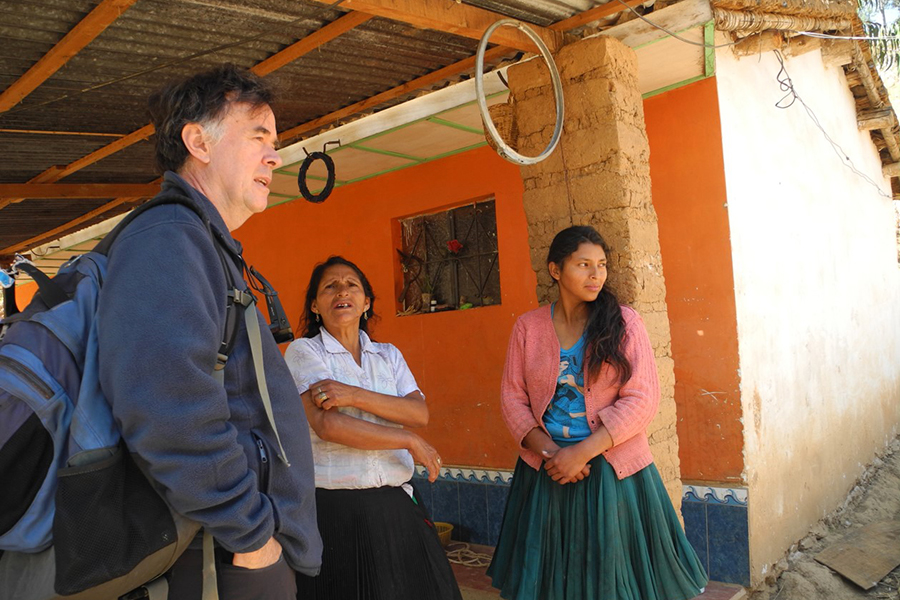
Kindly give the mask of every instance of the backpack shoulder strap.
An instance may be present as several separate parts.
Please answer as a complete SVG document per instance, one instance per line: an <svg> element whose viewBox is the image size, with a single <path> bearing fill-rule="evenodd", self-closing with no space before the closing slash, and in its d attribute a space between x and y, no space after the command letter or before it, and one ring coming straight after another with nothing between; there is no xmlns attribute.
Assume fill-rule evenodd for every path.
<svg viewBox="0 0 900 600"><path fill-rule="evenodd" d="M238 270L241 271L242 258L231 251L214 229L204 210L192 199L181 193L171 191L161 194L131 211L97 246L94 251L105 255L109 254L116 239L133 220L148 210L157 206L169 204L178 204L188 207L196 213L203 223L213 243L222 265L227 287L226 317L222 340L217 355L217 362L213 374L216 379L224 384L224 367L232 350L238 330L238 316L235 304L245 307L256 300L249 292L238 288L228 263L237 261Z"/></svg>

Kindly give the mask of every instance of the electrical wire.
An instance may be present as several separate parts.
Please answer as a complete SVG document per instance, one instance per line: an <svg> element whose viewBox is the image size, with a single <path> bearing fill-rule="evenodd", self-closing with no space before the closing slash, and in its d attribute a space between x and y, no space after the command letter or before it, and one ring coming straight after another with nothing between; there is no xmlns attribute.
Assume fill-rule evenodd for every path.
<svg viewBox="0 0 900 600"><path fill-rule="evenodd" d="M19 107L6 112L7 116L50 105L70 98L82 94L100 89L157 71L184 63L200 57L212 54L258 40L273 33L271 29L256 35L240 39L234 42L224 44L158 65L114 79L94 85L39 103ZM274 33L280 33L306 20L314 18L326 10L334 8L346 0L337 0L331 4L319 7L312 15L306 15L293 20L276 29Z"/></svg>
<svg viewBox="0 0 900 600"><path fill-rule="evenodd" d="M803 31L799 31L798 34L810 37L827 39L844 40L856 40L877 41L900 40L900 36L869 37L865 36L846 36L834 35L816 32Z"/></svg>
<svg viewBox="0 0 900 600"><path fill-rule="evenodd" d="M678 40L688 44L705 48L720 48L733 46L741 42L743 40L720 44L708 44L704 42L698 42L684 38L664 27L653 22L645 17L633 7L628 5L624 0L616 0L639 18L651 26L664 32L670 36Z"/></svg>
<svg viewBox="0 0 900 600"><path fill-rule="evenodd" d="M655 23L637 11L634 7L630 6L623 0L616 0L646 23L664 32L670 36L678 40L688 44L705 48L716 48L729 47L740 43L744 38L729 43L717 44L708 44L686 39L678 35L666 28ZM877 41L900 40L900 36L869 37L863 36L844 36L806 31L794 31L795 34L811 37L842 40L860 40Z"/></svg>
<svg viewBox="0 0 900 600"><path fill-rule="evenodd" d="M46 106L68 99L75 96L100 89L138 77L187 62L197 58L258 40L272 33L272 31L267 31L237 41L221 45L205 50L165 63L97 84L40 103L21 106L8 111L7 116ZM734 46L743 40L719 44L708 44L687 39L658 24L647 18L623 0L616 0L640 19L651 26L684 43L700 47L713 49ZM873 37L855 36L840 36L808 31L797 31L796 34L812 37L830 39L853 40L898 40L900 36ZM318 11L312 15L300 17L283 25L277 31L282 31L294 26L301 22L315 17L320 12L336 7L346 0L337 0L331 4L320 7Z"/></svg>
<svg viewBox="0 0 900 600"><path fill-rule="evenodd" d="M785 66L784 59L780 51L774 50L775 55L780 65L776 78L782 91L787 93L774 105L780 109L786 109L798 103L803 107L814 124L821 132L845 167L874 187L880 195L888 199L892 199L876 182L867 175L858 170L851 159L838 143L833 140L823 127L814 112L802 99L797 92Z"/></svg>

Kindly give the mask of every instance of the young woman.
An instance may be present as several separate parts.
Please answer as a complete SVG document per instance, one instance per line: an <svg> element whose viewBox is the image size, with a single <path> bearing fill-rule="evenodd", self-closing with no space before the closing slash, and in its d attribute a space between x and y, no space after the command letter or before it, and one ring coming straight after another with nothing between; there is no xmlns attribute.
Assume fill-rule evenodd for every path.
<svg viewBox="0 0 900 600"><path fill-rule="evenodd" d="M640 316L632 309L621 305L606 284L609 248L594 228L576 225L558 233L549 248L548 268L559 289L559 301L520 316L512 331L501 389L502 415L520 450L497 547L488 573L504 599L515 600L684 600L700 595L708 580L681 527L650 453L646 429L656 412L660 394L653 349Z"/></svg>
<svg viewBox="0 0 900 600"><path fill-rule="evenodd" d="M315 471L318 526L324 543L322 570L317 577L297 576L298 600L460 600L460 592L435 530L409 485L415 462L425 465L433 482L440 470L441 460L436 450L410 428L422 427L428 423L428 411L424 398L400 351L391 344L373 342L368 335L368 325L374 313L375 296L367 277L354 263L334 255L314 269L307 289L304 313L305 335L291 344L284 356L295 379L309 423Z"/></svg>

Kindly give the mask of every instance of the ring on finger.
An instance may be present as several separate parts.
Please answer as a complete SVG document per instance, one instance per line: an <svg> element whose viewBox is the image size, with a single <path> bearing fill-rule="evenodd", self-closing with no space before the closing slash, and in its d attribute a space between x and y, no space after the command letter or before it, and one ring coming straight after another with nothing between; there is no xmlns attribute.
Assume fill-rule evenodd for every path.
<svg viewBox="0 0 900 600"><path fill-rule="evenodd" d="M317 399L321 402L323 402L328 399L327 393L321 392L317 395Z"/></svg>

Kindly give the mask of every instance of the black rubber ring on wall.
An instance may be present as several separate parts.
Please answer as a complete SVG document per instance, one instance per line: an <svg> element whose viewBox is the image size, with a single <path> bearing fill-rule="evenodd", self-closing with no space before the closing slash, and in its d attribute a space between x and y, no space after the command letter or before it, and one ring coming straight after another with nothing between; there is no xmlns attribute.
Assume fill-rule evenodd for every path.
<svg viewBox="0 0 900 600"><path fill-rule="evenodd" d="M329 196L333 189L335 182L335 172L334 161L330 156L323 152L311 152L306 158L300 166L298 177L298 185L301 195L308 201L314 203L321 203ZM306 179L308 171L315 160L322 160L325 165L327 173L327 177L325 187L317 194L313 194L309 188Z"/></svg>

